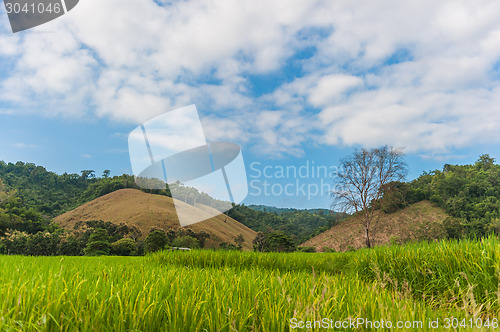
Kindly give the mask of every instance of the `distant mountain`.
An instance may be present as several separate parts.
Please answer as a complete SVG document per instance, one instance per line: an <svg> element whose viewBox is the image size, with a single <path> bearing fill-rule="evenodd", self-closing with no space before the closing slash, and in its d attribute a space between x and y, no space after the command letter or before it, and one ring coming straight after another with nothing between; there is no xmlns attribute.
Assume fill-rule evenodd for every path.
<svg viewBox="0 0 500 332"><path fill-rule="evenodd" d="M298 211L302 211L315 214L322 214L320 213L327 214L331 212L329 211L331 210L318 208L319 209L307 209L285 208L280 208L272 206L262 205L248 205L249 208L259 211L271 212L276 213L291 212Z"/></svg>
<svg viewBox="0 0 500 332"><path fill-rule="evenodd" d="M325 209L314 209L302 210L291 208L279 208L262 205L252 205L248 206L242 205L238 205L225 213L255 231L268 232L274 231L283 233L293 237L298 244L330 228L343 218L343 214L331 214L329 210Z"/></svg>

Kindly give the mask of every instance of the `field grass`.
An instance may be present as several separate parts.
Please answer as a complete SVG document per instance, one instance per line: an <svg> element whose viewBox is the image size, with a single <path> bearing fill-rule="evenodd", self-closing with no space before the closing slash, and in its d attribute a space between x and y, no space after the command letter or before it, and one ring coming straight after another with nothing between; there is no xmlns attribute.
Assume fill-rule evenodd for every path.
<svg viewBox="0 0 500 332"><path fill-rule="evenodd" d="M408 245L403 247L399 246L381 247L371 250L360 251L353 255L350 263L352 271L356 272L362 279L370 281L376 280L392 288L401 290L407 288L417 298L423 298L427 302L437 306L447 305L466 310L469 314L490 313L497 315L500 309L500 241L495 236L479 240L459 241L441 241L437 243L421 243Z"/></svg>
<svg viewBox="0 0 500 332"><path fill-rule="evenodd" d="M280 254L276 253L233 252L222 255L215 255L210 252L160 253L148 257L149 261L164 264L184 265L200 267L221 267L248 268L255 266L265 269L284 271L317 271L332 273L340 273L357 277L369 282L377 281L380 286L387 287L410 294L417 299L422 299L435 306L447 306L467 310L470 314L497 313L500 309L500 241L495 236L479 240L427 242L416 243L403 246L394 245L361 250L354 252L313 254L307 253Z"/></svg>
<svg viewBox="0 0 500 332"><path fill-rule="evenodd" d="M184 252L164 252L145 257L38 257L0 256L0 330L7 331L287 331L299 321L313 321L325 318L346 323L363 317L366 321L355 328L350 325L331 330L373 330L367 321L373 324L390 321L394 328L398 321L409 324L422 324L422 329L417 329L415 325L400 330L430 330L428 322L439 320L441 331L446 318L467 319L467 324L476 319L498 319L498 257L500 242L493 237L482 241L444 242L429 244L422 243L403 247L386 247L349 253L291 254L198 251ZM335 324L324 320L324 324Z"/></svg>

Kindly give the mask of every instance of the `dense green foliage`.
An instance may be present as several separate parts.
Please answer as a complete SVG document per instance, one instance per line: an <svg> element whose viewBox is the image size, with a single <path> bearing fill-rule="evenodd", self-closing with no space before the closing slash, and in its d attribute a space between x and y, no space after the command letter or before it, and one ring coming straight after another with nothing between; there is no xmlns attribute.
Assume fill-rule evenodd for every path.
<svg viewBox="0 0 500 332"><path fill-rule="evenodd" d="M163 230L152 230L148 235L145 240L145 253L154 252L164 249L165 247L168 243L169 242L165 233Z"/></svg>
<svg viewBox="0 0 500 332"><path fill-rule="evenodd" d="M123 224L116 225L110 222L96 221L88 221L84 222L78 222L75 226L73 232L69 232L62 229L56 229L52 231L42 231L35 233L31 233L9 230L9 234L0 238L0 253L4 253L20 255L46 256L53 255L60 255L77 256L86 254L85 250L89 250L87 255L96 255L109 254L109 250L106 249L110 243L117 241L125 237L136 239L141 233L134 227L129 227ZM102 243L96 243L92 245L93 249L87 249L90 242L97 240L94 234L98 230L104 230L107 240L105 239L106 244ZM105 252L97 253L93 250L98 250L99 246L103 246Z"/></svg>
<svg viewBox="0 0 500 332"><path fill-rule="evenodd" d="M237 205L230 210L226 214L236 220L255 231L260 232L279 232L292 237L296 245L297 245L327 230L340 221L344 216L343 214L331 213L327 210L315 209L311 210L281 209L272 207L256 206L248 207L244 205Z"/></svg>
<svg viewBox="0 0 500 332"><path fill-rule="evenodd" d="M111 251L111 246L109 242L109 237L105 229L100 228L96 228L90 236L86 247L84 251L86 256L92 256L109 255Z"/></svg>
<svg viewBox="0 0 500 332"><path fill-rule="evenodd" d="M173 248L174 247L191 248L198 248L200 247L199 243L197 239L191 236L183 236L176 238L172 243Z"/></svg>
<svg viewBox="0 0 500 332"><path fill-rule="evenodd" d="M272 232L268 233L258 232L253 242L253 247L254 251L267 252L292 252L296 250L296 245L291 237L285 234L278 232Z"/></svg>
<svg viewBox="0 0 500 332"><path fill-rule="evenodd" d="M0 309L4 316L0 323L0 330L56 330L67 331L82 330L201 331L289 331L295 322L327 318L336 321L363 318L370 321L391 321L394 330L397 321L423 324L407 326L404 330L444 330L445 318L456 318L457 330L477 330L462 328L459 324L476 327L480 323L498 327L499 310L498 293L498 256L500 243L496 237L480 241L444 242L400 247L389 247L346 253L265 253L230 251L161 252L144 257L0 257L0 279L4 282L0 292ZM331 327L331 330L375 330L367 325L360 325L353 328ZM439 319L439 328L430 329L427 322ZM308 330L323 330L317 327Z"/></svg>
<svg viewBox="0 0 500 332"><path fill-rule="evenodd" d="M108 172L101 177L96 177L95 172L91 170L84 170L79 174L69 174L65 173L61 175L47 171L44 167L29 163L17 162L16 164L0 161L0 176L8 190L16 190L16 195L26 209L33 209L46 215L53 217L76 207L91 200L116 190L126 188L137 188L133 176L125 175L110 177ZM168 194L164 191L157 191L161 194Z"/></svg>
<svg viewBox="0 0 500 332"><path fill-rule="evenodd" d="M133 256L137 255L137 246L136 241L130 238L123 238L111 244L111 251L113 255L122 256Z"/></svg>
<svg viewBox="0 0 500 332"><path fill-rule="evenodd" d="M166 235L163 231L153 230L153 234L146 243L140 239L141 233L135 226L129 227L122 223L118 225L110 222L98 221L76 222L72 232L56 228L53 232L41 231L34 234L10 230L6 236L0 238L0 254L44 256L56 255L77 256L85 255L89 256L104 255L143 255L146 246L150 252L160 250L180 237L188 237L196 239L192 243L198 248L204 248L205 240L211 236L203 231L197 232L187 229L169 230ZM159 245L157 241L150 241L160 232L161 241Z"/></svg>
<svg viewBox="0 0 500 332"><path fill-rule="evenodd" d="M16 193L11 191L7 197L7 194L1 202L0 200L0 236L3 236L8 229L32 234L43 231L53 231L57 228L51 224L51 220L33 208L27 208L19 197L14 196Z"/></svg>

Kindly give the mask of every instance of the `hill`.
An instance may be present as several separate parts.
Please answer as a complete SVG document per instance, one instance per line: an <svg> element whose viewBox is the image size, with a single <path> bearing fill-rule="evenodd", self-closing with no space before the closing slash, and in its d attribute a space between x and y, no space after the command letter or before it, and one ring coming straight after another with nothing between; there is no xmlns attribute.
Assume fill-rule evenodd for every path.
<svg viewBox="0 0 500 332"><path fill-rule="evenodd" d="M418 178L409 183L400 185L398 196L405 197L407 204L422 200L428 200L440 207L455 219L454 237L483 237L491 233L500 234L500 165L495 164L495 159L486 154L480 156L476 163L469 165L453 165L445 164L442 171L436 170L429 172L425 172Z"/></svg>
<svg viewBox="0 0 500 332"><path fill-rule="evenodd" d="M178 222L173 199L169 197L161 195L148 194L136 189L121 189L97 198L55 218L54 222L67 229L71 229L79 221L100 220L112 222L117 224L122 223L128 226L135 226L141 231L143 239L153 227L165 230L179 228ZM217 246L222 241L232 243L238 234L243 234L245 241L242 246L246 250L251 250L253 240L256 234L254 231L226 215L220 215L186 227L196 232L204 231L210 234L210 238L206 242L208 247ZM204 211L180 202L183 208L192 213L203 214ZM203 207L204 210L210 207Z"/></svg>
<svg viewBox="0 0 500 332"><path fill-rule="evenodd" d="M441 238L445 236L445 231L443 226L443 222L448 216L441 208L437 207L428 201L421 201L396 212L390 213L379 213L378 223L373 228L372 237L373 243L377 246L393 243L403 243L418 240L431 240L435 238ZM364 247L365 239L359 216L351 216L339 224L324 232L304 242L301 246L312 246L317 248L317 250L321 250L325 247L333 248L337 251L344 251L352 249L358 249Z"/></svg>

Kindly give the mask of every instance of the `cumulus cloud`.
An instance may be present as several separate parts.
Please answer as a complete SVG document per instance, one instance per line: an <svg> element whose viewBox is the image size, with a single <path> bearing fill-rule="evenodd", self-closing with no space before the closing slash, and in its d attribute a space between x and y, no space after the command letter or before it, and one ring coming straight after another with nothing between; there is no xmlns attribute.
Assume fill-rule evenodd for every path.
<svg viewBox="0 0 500 332"><path fill-rule="evenodd" d="M309 102L314 106L320 106L329 105L335 103L349 90L363 84L363 80L355 76L339 74L341 75L329 75L321 77L316 85L309 94Z"/></svg>
<svg viewBox="0 0 500 332"><path fill-rule="evenodd" d="M112 0L86 0L61 18L26 32L10 36L4 23L0 28L0 59L5 66L0 66L0 109L37 113L49 116L96 116L137 124L168 110L195 103L203 116L207 136L214 140L235 140L270 155L301 155L305 147L314 144L373 146L383 144L404 145L408 151L435 155L480 142L498 142L500 126L499 98L500 60L500 3L492 0L475 3L468 1L406 1L383 0L375 2L302 0L251 1L209 0L176 1ZM256 92L252 76L275 80L282 72L295 71L284 77L273 91ZM305 59L300 54L305 50L310 50Z"/></svg>

